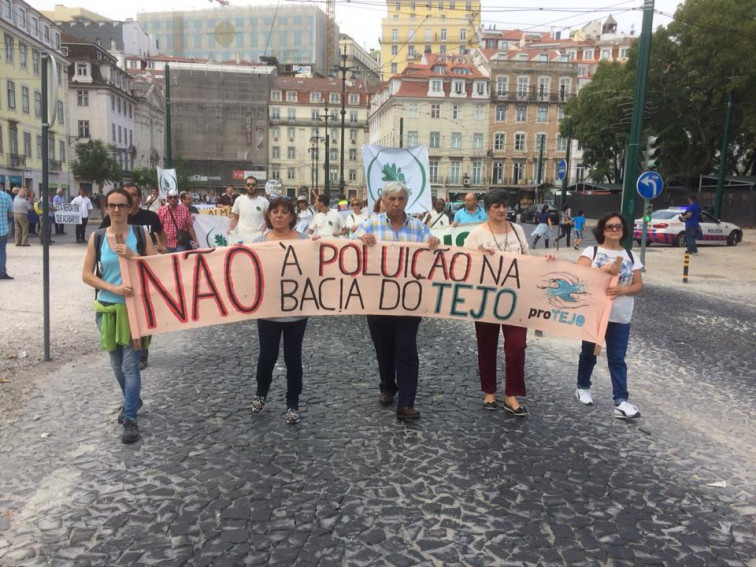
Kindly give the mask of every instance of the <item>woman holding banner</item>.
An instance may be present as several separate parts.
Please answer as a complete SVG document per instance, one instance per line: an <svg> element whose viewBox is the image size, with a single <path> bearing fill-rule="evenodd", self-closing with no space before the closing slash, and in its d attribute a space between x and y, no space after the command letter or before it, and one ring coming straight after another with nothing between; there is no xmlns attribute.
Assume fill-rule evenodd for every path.
<svg viewBox="0 0 756 567"><path fill-rule="evenodd" d="M300 421L299 399L302 389L302 344L308 317L281 317L269 319L258 319L259 354L256 374L257 390L252 403L252 413L258 413L263 410L272 381L273 371L278 358L280 342L283 334L284 358L287 370L287 391L286 395L287 409L285 416L286 423L295 424ZM288 197L278 197L271 201L265 216L265 222L269 230L253 242L263 242L308 239L308 236L297 231L297 213L293 203Z"/></svg>
<svg viewBox="0 0 756 567"><path fill-rule="evenodd" d="M141 340L132 341L124 298L134 295L132 287L123 283L120 267L120 258L132 258L142 255L154 255L155 251L151 240L144 227L128 225L128 215L132 205L132 196L124 189L118 188L109 192L106 198L106 206L111 222L109 227L96 231L90 235L82 276L84 282L97 290L95 305L96 319L100 332L101 347L109 352L111 366L123 394L123 407L118 419L123 425L122 442L128 444L136 442L140 436L137 424L137 414L140 404L141 377L139 367Z"/></svg>
<svg viewBox="0 0 756 567"><path fill-rule="evenodd" d="M622 246L622 240L632 236L632 228L626 219L617 211L601 216L593 232L599 245L585 248L577 262L581 265L594 267L619 278L617 285L607 288L606 292L613 300L605 337L607 358L612 384L614 404L614 417L620 419L631 419L641 417L638 408L628 402L626 352L629 340L630 324L634 307L634 296L643 290L641 271L644 265ZM594 405L590 390L592 372L597 360L594 343L583 341L579 360L576 397L579 402L585 405Z"/></svg>
<svg viewBox="0 0 756 567"><path fill-rule="evenodd" d="M504 339L505 367L505 396L502 407L520 418L528 415L528 410L518 402L517 396L526 396L524 376L527 329L519 326L481 322L475 322L475 328L478 351L478 359L481 387L484 393L484 409L493 410L498 408L495 394L497 389L496 372L499 329L501 329ZM465 242L465 248L478 249L491 254L498 252L513 254L528 254L529 249L525 233L519 225L507 221L507 192L502 189L493 189L485 195L484 206L488 216L487 221L472 229ZM553 259L553 255L546 258Z"/></svg>

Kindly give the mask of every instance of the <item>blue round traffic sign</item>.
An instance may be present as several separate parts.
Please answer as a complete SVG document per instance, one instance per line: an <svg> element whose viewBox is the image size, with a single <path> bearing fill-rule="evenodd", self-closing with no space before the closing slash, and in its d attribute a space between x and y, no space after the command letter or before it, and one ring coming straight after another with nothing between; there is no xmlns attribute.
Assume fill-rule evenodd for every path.
<svg viewBox="0 0 756 567"><path fill-rule="evenodd" d="M650 200L659 196L662 192L664 185L662 176L654 171L644 171L638 178L636 184L636 188L639 195L644 199Z"/></svg>
<svg viewBox="0 0 756 567"><path fill-rule="evenodd" d="M563 159L558 162L557 169L557 175L559 180L563 180L565 178L567 170L567 164L565 159Z"/></svg>

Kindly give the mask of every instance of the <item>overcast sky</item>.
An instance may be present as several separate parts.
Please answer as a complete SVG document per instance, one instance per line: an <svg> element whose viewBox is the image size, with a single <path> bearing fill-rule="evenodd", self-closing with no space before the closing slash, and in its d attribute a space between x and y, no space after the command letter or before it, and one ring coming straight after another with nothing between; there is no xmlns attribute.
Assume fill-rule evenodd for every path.
<svg viewBox="0 0 756 567"><path fill-rule="evenodd" d="M482 22L485 26L496 25L497 29L529 29L543 31L555 31L578 28L595 19L605 19L610 13L618 22L618 31L629 32L634 23L636 34L640 34L643 0L620 1L602 0L517 0L482 0ZM71 0L67 3L56 0L27 0L36 8L41 10L52 9L55 4L63 3L70 7L82 7L114 20L136 19L138 11L150 11L204 9L219 5L212 0L129 0L120 2L96 0ZM342 32L350 35L366 48L378 48L381 22L386 13L386 0L336 0L336 18ZM655 0L654 28L668 24L671 16L676 8L679 0ZM232 6L268 6L276 4L269 0L229 0ZM297 0L281 0L280 5L294 4ZM325 0L315 2L325 9Z"/></svg>

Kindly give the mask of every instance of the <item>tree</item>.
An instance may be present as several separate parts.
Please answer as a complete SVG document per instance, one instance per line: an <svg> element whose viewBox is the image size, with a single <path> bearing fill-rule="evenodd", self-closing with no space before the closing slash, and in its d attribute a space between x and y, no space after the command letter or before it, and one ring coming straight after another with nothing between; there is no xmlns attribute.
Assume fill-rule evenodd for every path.
<svg viewBox="0 0 756 567"><path fill-rule="evenodd" d="M71 168L75 176L95 183L98 187L99 193L102 194L103 185L108 182L117 183L121 180L122 173L121 168L112 156L116 149L112 144L106 144L100 139L91 139L84 143L78 143L75 147L75 159L71 164Z"/></svg>
<svg viewBox="0 0 756 567"><path fill-rule="evenodd" d="M157 170L154 168L134 168L131 173L132 182L139 187L143 189L150 189L157 186Z"/></svg>

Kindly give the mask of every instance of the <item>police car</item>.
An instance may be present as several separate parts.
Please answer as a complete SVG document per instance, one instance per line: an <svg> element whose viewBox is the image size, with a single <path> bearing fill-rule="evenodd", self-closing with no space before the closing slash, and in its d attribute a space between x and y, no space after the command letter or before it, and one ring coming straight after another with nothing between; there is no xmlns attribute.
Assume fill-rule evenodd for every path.
<svg viewBox="0 0 756 567"><path fill-rule="evenodd" d="M651 220L648 224L646 241L647 245L653 243L670 244L676 247L686 247L685 225L684 221L680 220L680 216L685 213L686 207L671 207L671 208L655 211L651 214ZM706 211L702 211L696 243L725 243L729 246L734 246L742 240L742 230L734 224L721 221ZM642 219L636 219L634 225L633 239L640 244L642 236Z"/></svg>

